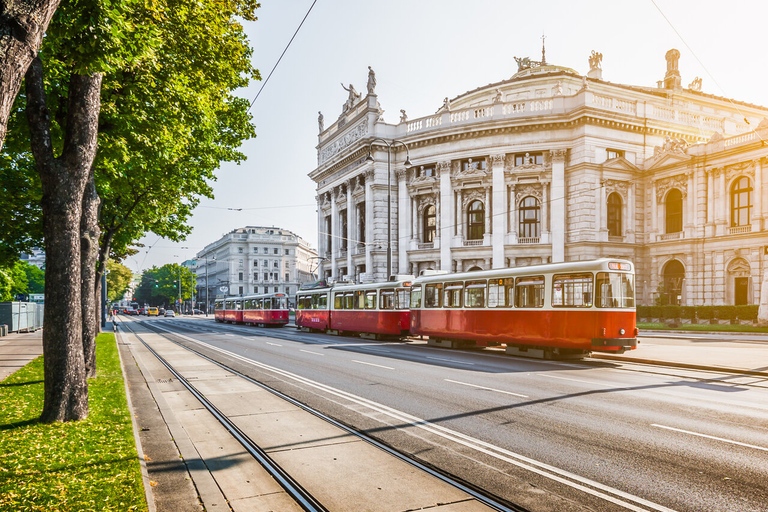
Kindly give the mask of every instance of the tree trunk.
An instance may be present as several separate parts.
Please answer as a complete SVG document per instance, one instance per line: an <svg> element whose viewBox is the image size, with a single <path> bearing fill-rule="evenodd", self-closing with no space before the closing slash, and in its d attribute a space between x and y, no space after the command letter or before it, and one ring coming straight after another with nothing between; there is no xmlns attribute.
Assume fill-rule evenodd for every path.
<svg viewBox="0 0 768 512"><path fill-rule="evenodd" d="M85 369L87 378L96 378L95 338L98 332L98 319L100 298L96 294L100 287L96 281L96 263L98 256L100 230L98 224L98 211L100 200L95 185L93 168L91 168L82 201L82 214L80 222L81 236L81 297L83 325L82 330L82 341L84 353Z"/></svg>
<svg viewBox="0 0 768 512"><path fill-rule="evenodd" d="M56 159L53 155L49 116L45 101L42 62L36 57L27 70L27 112L30 128L31 147L41 179L43 222L46 256L46 306L44 314L43 346L44 362L44 402L41 420L45 422L79 420L88 416L88 392L83 349L83 320L81 305L81 249L80 230L84 193L97 148L97 124L100 107L101 74L89 76L74 75L70 78L65 137L62 155Z"/></svg>
<svg viewBox="0 0 768 512"><path fill-rule="evenodd" d="M41 45L44 34L55 11L59 4L59 0L0 0L0 150L2 150L10 112L30 62L35 58Z"/></svg>

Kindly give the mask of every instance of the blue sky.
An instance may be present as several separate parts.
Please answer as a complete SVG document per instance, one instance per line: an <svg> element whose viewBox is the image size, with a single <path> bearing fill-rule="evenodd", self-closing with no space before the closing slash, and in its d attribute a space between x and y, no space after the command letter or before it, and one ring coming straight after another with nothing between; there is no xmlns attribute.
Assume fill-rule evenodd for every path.
<svg viewBox="0 0 768 512"><path fill-rule="evenodd" d="M665 51L675 47L681 52L680 70L684 87L697 76L702 78L704 92L768 107L768 71L764 56L764 21L768 12L768 3L741 0L727 2L679 0L540 0L536 2L512 0L391 0L380 2L365 0L319 0L252 108L257 137L244 143L242 149L249 159L240 165L223 164L214 185L215 200L202 200L191 221L195 229L185 242L175 244L150 233L142 242L147 246L123 262L135 272L193 257L202 248L233 229L249 225L277 226L295 232L316 247L317 233L314 184L307 176L317 165L318 110L324 113L326 128L337 118L348 95L340 85L353 83L358 91L364 91L369 65L376 71L378 97L387 122L396 123L403 108L411 119L431 114L441 106L443 99L513 76L517 69L514 56L540 60L543 33L546 37L546 58L549 63L566 66L586 75L591 50L602 53L603 78L607 81L653 87L666 73ZM254 50L253 63L266 79L314 0L262 0L257 21L245 26ZM263 82L255 82L239 93L252 101Z"/></svg>

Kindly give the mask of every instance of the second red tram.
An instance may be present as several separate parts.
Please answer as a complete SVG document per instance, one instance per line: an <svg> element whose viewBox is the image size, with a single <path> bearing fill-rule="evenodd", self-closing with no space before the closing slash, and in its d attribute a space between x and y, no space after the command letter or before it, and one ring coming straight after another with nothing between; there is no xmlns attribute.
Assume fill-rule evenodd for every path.
<svg viewBox="0 0 768 512"><path fill-rule="evenodd" d="M272 294L254 295L242 297L233 297L216 300L214 304L214 319L219 322L242 323L247 325L282 326L289 322L289 312L287 296L280 293Z"/></svg>

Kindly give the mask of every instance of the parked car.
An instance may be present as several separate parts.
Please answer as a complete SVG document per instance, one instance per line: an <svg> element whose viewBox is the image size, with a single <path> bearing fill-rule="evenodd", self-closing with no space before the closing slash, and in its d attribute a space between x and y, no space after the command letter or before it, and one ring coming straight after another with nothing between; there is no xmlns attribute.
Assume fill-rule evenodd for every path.
<svg viewBox="0 0 768 512"><path fill-rule="evenodd" d="M165 317L175 317L175 315L174 311L169 309L170 310L166 310L164 314Z"/></svg>
<svg viewBox="0 0 768 512"><path fill-rule="evenodd" d="M163 315L164 315L166 311L165 308L160 307L158 311L158 315L162 316Z"/></svg>
<svg viewBox="0 0 768 512"><path fill-rule="evenodd" d="M159 312L158 308L156 307L149 307L147 311L148 316L158 316Z"/></svg>

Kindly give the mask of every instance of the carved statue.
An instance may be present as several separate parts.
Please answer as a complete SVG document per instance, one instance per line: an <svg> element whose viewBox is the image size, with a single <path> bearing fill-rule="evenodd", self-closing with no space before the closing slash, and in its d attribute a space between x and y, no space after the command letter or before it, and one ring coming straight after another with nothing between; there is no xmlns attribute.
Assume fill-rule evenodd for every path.
<svg viewBox="0 0 768 512"><path fill-rule="evenodd" d="M592 50L591 54L589 58L590 71L592 70L601 69L602 54Z"/></svg>
<svg viewBox="0 0 768 512"><path fill-rule="evenodd" d="M448 97L445 97L444 100L442 107L437 111L440 112L450 111L451 106L450 105L450 101Z"/></svg>
<svg viewBox="0 0 768 512"><path fill-rule="evenodd" d="M346 112L352 108L355 104L358 101L362 98L362 94L357 92L352 83L349 86L349 88L345 87L342 82L342 88L349 93L348 98L343 107L343 112Z"/></svg>
<svg viewBox="0 0 768 512"><path fill-rule="evenodd" d="M693 90L694 91L701 91L702 89L702 78L698 77L695 77L693 81L689 84L689 89Z"/></svg>
<svg viewBox="0 0 768 512"><path fill-rule="evenodd" d="M518 72L531 67L531 62L529 57L520 58L516 57L514 57L515 61L517 62L518 68Z"/></svg>
<svg viewBox="0 0 768 512"><path fill-rule="evenodd" d="M498 87L496 90L496 94L494 98L493 103L501 103L503 98L503 96L501 91Z"/></svg>
<svg viewBox="0 0 768 512"><path fill-rule="evenodd" d="M400 113L401 113L400 120L401 123L407 122L408 118L405 110L401 108Z"/></svg>
<svg viewBox="0 0 768 512"><path fill-rule="evenodd" d="M319 132L322 132L324 129L324 117L321 111L319 111L318 114L318 122Z"/></svg>
<svg viewBox="0 0 768 512"><path fill-rule="evenodd" d="M368 94L375 94L375 90L376 82L375 72L372 70L371 66L368 66L369 74L368 72L368 77L367 88Z"/></svg>
<svg viewBox="0 0 768 512"><path fill-rule="evenodd" d="M562 83L559 79L555 86L553 89L553 96L562 96L563 94L563 88Z"/></svg>

